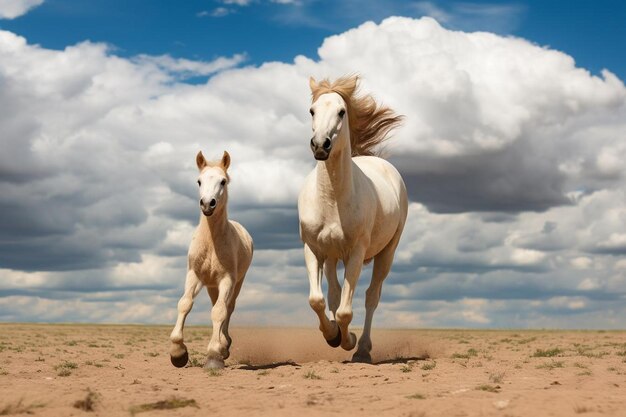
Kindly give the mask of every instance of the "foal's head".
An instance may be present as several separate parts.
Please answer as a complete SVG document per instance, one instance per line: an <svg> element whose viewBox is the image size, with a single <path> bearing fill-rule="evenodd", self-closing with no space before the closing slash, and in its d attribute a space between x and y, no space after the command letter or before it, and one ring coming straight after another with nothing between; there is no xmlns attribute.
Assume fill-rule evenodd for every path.
<svg viewBox="0 0 626 417"><path fill-rule="evenodd" d="M348 110L349 102L357 84L357 78L344 78L341 85L331 84L326 80L318 83L311 77L309 81L313 97L313 101L310 111L312 118L312 124L313 136L310 145L316 160L327 160L332 150L348 146L349 131Z"/></svg>
<svg viewBox="0 0 626 417"><path fill-rule="evenodd" d="M205 216L211 216L215 210L219 207L225 206L227 202L227 185L229 181L229 177L227 171L230 164L230 155L225 150L221 160L217 161L206 161L201 151L196 156L197 166L200 172L197 182L199 187L200 203L201 210Z"/></svg>

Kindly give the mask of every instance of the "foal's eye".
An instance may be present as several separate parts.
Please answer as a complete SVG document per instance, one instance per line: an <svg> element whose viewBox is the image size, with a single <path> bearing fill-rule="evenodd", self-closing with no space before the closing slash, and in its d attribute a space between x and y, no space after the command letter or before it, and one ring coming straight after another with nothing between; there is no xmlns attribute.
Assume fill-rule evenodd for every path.
<svg viewBox="0 0 626 417"><path fill-rule="evenodd" d="M200 185L201 187L201 181L199 180L197 182L199 187Z"/></svg>
<svg viewBox="0 0 626 417"><path fill-rule="evenodd" d="M343 110L340 110L338 114L339 118L343 118L345 114L345 109L341 109Z"/></svg>
<svg viewBox="0 0 626 417"><path fill-rule="evenodd" d="M313 116L315 115L315 113L313 109L309 109L311 110L309 111L312 117Z"/></svg>
<svg viewBox="0 0 626 417"><path fill-rule="evenodd" d="M224 186L226 183L226 179L223 179L221 182L221 186Z"/></svg>

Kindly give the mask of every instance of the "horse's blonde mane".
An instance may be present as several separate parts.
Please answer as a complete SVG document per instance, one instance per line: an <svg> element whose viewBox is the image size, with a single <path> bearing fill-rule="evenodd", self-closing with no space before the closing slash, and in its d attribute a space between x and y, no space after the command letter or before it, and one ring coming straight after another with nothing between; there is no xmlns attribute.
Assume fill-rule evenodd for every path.
<svg viewBox="0 0 626 417"><path fill-rule="evenodd" d="M350 130L352 156L366 155L373 156L381 156L380 144L388 138L388 134L402 123L403 116L397 115L388 107L379 105L371 95L359 95L359 79L357 75L347 75L337 79L332 83L327 79L321 80L318 84L311 82L312 102L316 101L321 95L332 92L339 94L346 103Z"/></svg>

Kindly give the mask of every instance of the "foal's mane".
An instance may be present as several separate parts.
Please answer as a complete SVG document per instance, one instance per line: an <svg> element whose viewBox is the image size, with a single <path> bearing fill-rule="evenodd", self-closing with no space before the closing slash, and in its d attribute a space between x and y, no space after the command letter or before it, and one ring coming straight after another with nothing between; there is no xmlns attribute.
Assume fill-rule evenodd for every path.
<svg viewBox="0 0 626 417"><path fill-rule="evenodd" d="M321 80L316 86L312 86L312 102L316 101L321 95L332 92L339 94L346 103L349 121L352 156L366 155L371 156L381 156L380 144L388 138L388 134L402 123L403 116L397 115L388 107L379 105L371 95L359 95L359 80L358 75L347 75L337 79L332 83L327 79Z"/></svg>

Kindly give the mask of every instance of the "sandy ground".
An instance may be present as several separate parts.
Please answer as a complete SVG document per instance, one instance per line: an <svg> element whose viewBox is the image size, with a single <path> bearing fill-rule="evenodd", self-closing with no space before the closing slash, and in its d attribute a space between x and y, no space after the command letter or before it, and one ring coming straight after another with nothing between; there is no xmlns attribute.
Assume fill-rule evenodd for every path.
<svg viewBox="0 0 626 417"><path fill-rule="evenodd" d="M168 353L170 328L157 326L37 325L29 324L0 324L0 415L29 414L40 416L98 415L105 416L188 416L195 415L248 416L266 415L271 416L345 415L386 416L626 416L626 332L419 330L379 330L373 332L375 365L347 363L352 353L328 347L316 329L232 328L233 348L225 370L209 372L201 368L210 331L202 327L187 327L185 334L191 360L188 368L176 369L170 363ZM166 410L149 410L155 408L180 407Z"/></svg>

